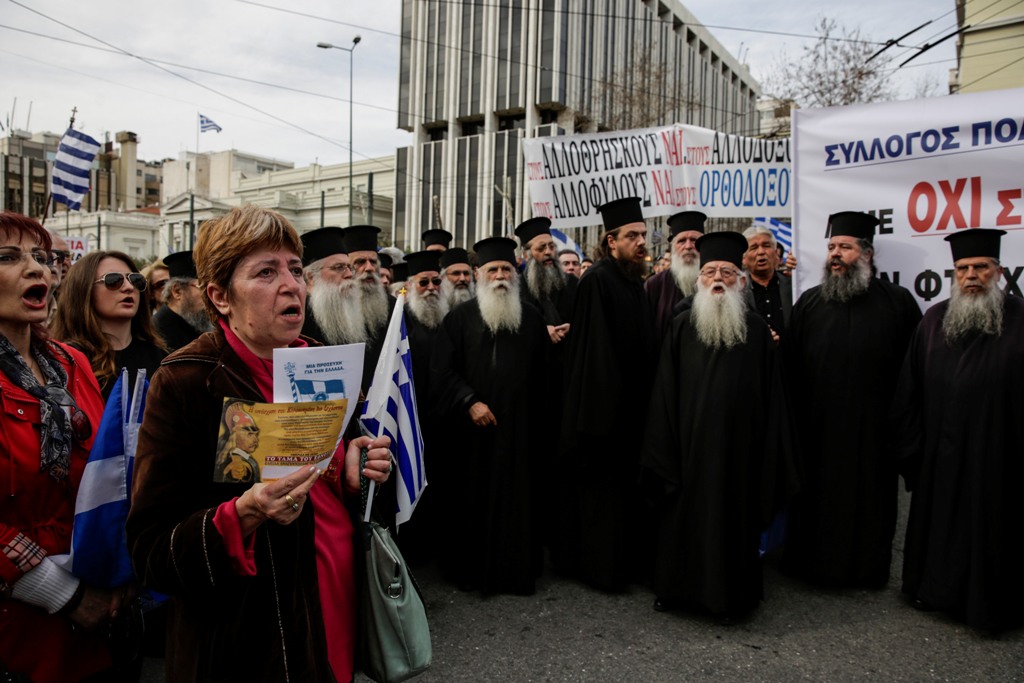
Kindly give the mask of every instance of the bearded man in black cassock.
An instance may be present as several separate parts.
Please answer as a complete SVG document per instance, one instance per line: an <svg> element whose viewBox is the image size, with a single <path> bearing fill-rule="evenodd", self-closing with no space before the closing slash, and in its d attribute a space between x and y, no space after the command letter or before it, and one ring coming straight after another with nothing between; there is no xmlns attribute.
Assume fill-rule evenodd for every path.
<svg viewBox="0 0 1024 683"><path fill-rule="evenodd" d="M479 241L474 248L479 259L477 297L456 307L445 318L433 353L434 397L455 423L455 433L449 435L448 443L468 445L444 454L458 464L459 477L445 487L455 497L443 503L451 517L444 519L439 561L443 573L464 589L480 588L486 593L532 594L541 569L542 552L536 480L550 471L549 457L553 446L541 428L547 416L546 396L548 337L540 312L520 300L518 276L515 269L515 241L498 237Z"/></svg>
<svg viewBox="0 0 1024 683"><path fill-rule="evenodd" d="M767 325L748 305L744 292L745 280L739 267L748 242L737 232L716 232L700 237L701 273L692 308L676 317L664 341L651 402L642 459L644 481L654 503L657 537L654 575L655 609L662 610L695 605L723 618L740 616L757 606L763 595L759 537L797 485L790 456L790 433L777 349Z"/></svg>
<svg viewBox="0 0 1024 683"><path fill-rule="evenodd" d="M674 309L685 298L690 297L696 292L698 272L700 265L696 242L705 232L706 213L697 211L684 211L672 215L667 220L670 230L671 257L669 267L649 277L644 284L644 289L655 318L657 333L659 340L663 337L669 328L675 314Z"/></svg>
<svg viewBox="0 0 1024 683"><path fill-rule="evenodd" d="M1024 302L997 287L1003 273L999 263L1001 230L964 229L948 237L956 270L951 299L929 308L913 338L903 370L894 411L901 430L901 472L913 493L906 536L902 588L919 606L939 608L981 630L995 633L1024 625L1024 505L1021 501L1021 483L1024 477Z"/></svg>
<svg viewBox="0 0 1024 683"><path fill-rule="evenodd" d="M523 252L525 267L523 281L524 286L519 289L524 300L540 310L545 321L552 343L556 345L563 343L570 330L570 320L577 289L578 279L563 272L560 262L556 258L556 244L550 232L551 220L544 217L536 217L521 223L515 230Z"/></svg>
<svg viewBox="0 0 1024 683"><path fill-rule="evenodd" d="M598 260L580 281L566 352L562 431L563 467L557 468L564 507L560 516L559 542L551 547L552 560L558 572L579 576L597 588L615 591L624 589L630 580L641 579L648 566L649 545L643 541L650 528L643 521L637 482L641 436L656 360L656 342L652 315L642 288L647 231L638 197L613 201L600 208L606 229L596 253Z"/></svg>
<svg viewBox="0 0 1024 683"><path fill-rule="evenodd" d="M906 349L922 314L909 290L875 277L873 235L879 220L867 213L843 212L830 215L828 250L822 284L805 291L794 307L784 345L800 442L801 490L790 509L785 561L788 569L807 580L828 585L879 588L888 582L897 514L898 481L889 411Z"/></svg>

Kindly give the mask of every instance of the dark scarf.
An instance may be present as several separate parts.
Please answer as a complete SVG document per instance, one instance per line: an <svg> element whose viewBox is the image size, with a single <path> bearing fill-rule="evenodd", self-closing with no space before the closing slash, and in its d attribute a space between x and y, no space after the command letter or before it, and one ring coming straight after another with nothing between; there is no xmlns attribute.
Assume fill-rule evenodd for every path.
<svg viewBox="0 0 1024 683"><path fill-rule="evenodd" d="M69 416L58 402L49 396L44 387L40 385L27 363L6 337L0 334L0 371L14 384L39 401L41 427L40 434L40 472L49 470L50 476L59 481L64 481L69 477L71 448L73 439ZM31 352L49 385L55 385L66 388L68 378L64 367L49 354L46 343L34 340L31 344Z"/></svg>

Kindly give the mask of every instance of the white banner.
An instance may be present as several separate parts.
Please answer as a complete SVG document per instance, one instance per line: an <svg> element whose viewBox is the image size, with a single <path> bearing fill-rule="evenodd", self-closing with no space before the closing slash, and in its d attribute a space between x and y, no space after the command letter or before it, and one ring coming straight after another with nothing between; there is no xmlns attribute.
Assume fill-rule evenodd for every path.
<svg viewBox="0 0 1024 683"><path fill-rule="evenodd" d="M686 124L662 127L592 134L533 138L522 140L533 217L546 216L552 220L552 227L559 229L602 224L598 206L619 198L635 196L642 198L644 217L667 216L683 210L701 210L710 216L729 217L789 216L791 188L789 138L766 140L730 135Z"/></svg>
<svg viewBox="0 0 1024 683"><path fill-rule="evenodd" d="M925 309L950 296L953 268L948 244L943 238L956 230L982 227L1008 230L1002 241L1001 259L1007 292L1020 295L1024 277L1024 199L1024 88L909 101L794 111L795 240L799 264L796 287L799 294L820 282L827 252L826 227L829 214L845 210L870 212L882 221L874 241L879 275L910 290Z"/></svg>

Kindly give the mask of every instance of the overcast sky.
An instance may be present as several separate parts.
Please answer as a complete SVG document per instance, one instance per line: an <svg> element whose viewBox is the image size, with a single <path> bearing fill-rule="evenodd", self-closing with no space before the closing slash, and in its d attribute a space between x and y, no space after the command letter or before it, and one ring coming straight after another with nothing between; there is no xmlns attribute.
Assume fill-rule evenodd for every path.
<svg viewBox="0 0 1024 683"><path fill-rule="evenodd" d="M197 111L216 121L224 131L202 133L198 140L202 152L231 148L306 165L317 160L326 164L348 161L348 53L315 48L320 40L348 47L356 34L362 38L354 53L354 158L388 155L410 142L410 135L395 128L401 0L165 0L161 2L114 0L0 0L0 121L5 126L60 133L66 128L72 105L79 108L75 127L102 141L105 135L128 129L140 137L139 156L145 159L177 158L182 150L195 150ZM935 21L904 42L919 45L943 35L955 26L954 0L824 0L812 3L759 2L752 0L693 0L683 3L729 51L747 61L756 79L771 71L782 50L795 57L808 39L778 33L810 35L822 15L861 30L863 38L883 43L929 20ZM954 66L954 40L949 40L893 75L904 97L912 97L918 81L929 77L944 94L950 68ZM904 49L892 49L897 63L910 54ZM795 8L813 6L813 14Z"/></svg>

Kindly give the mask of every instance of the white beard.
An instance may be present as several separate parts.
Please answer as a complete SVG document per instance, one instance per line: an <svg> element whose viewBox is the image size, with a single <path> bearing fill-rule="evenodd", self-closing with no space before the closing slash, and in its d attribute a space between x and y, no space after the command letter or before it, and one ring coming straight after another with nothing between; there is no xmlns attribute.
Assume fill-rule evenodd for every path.
<svg viewBox="0 0 1024 683"><path fill-rule="evenodd" d="M354 279L345 280L338 284L326 283L317 274L308 297L310 311L324 335L324 342L333 345L369 341L365 321L358 296L357 285Z"/></svg>
<svg viewBox="0 0 1024 683"><path fill-rule="evenodd" d="M416 287L412 286L407 291L406 304L417 320L430 329L435 329L439 327L448 310L447 302L442 298L437 290L420 293Z"/></svg>
<svg viewBox="0 0 1024 683"><path fill-rule="evenodd" d="M745 341L747 336L746 303L743 289L738 282L732 286L726 286L724 294L712 294L711 289L699 282L693 303L692 314L698 338L704 345L713 348L723 347L727 349Z"/></svg>
<svg viewBox="0 0 1024 683"><path fill-rule="evenodd" d="M671 258L670 270L676 284L686 298L695 294L697 290L697 282L699 275L699 261L696 255L692 263L688 264L684 261L682 257L673 252Z"/></svg>
<svg viewBox="0 0 1024 683"><path fill-rule="evenodd" d="M522 306L519 290L520 286L517 276L507 281L481 282L477 295L477 299L482 318L492 333L496 334L503 329L513 332L518 332L521 323L522 313Z"/></svg>
<svg viewBox="0 0 1024 683"><path fill-rule="evenodd" d="M446 278L442 274L443 279L441 287L441 295L446 301L450 309L454 309L458 305L475 297L476 293L476 286L474 281L470 280L468 288L456 288L454 284Z"/></svg>
<svg viewBox="0 0 1024 683"><path fill-rule="evenodd" d="M981 294L971 295L964 294L958 282L954 282L950 301L942 321L943 331L947 341L953 341L969 332L977 332L988 335L999 336L1003 329L1004 303L1005 294L994 282L990 283L988 290Z"/></svg>
<svg viewBox="0 0 1024 683"><path fill-rule="evenodd" d="M868 290L872 277L871 268L867 260L866 256L862 256L849 266L846 271L838 275L833 274L831 270L831 260L826 261L821 288L821 294L825 301L844 303Z"/></svg>
<svg viewBox="0 0 1024 683"><path fill-rule="evenodd" d="M355 277L354 281L358 283L359 299L368 337L375 338L378 332L384 329L388 321L388 297L387 292L381 282L379 274L374 272L368 272Z"/></svg>
<svg viewBox="0 0 1024 683"><path fill-rule="evenodd" d="M554 260L554 267L549 267L531 257L527 261L525 277L527 286L531 295L539 301L549 300L565 286L566 277L558 261Z"/></svg>

